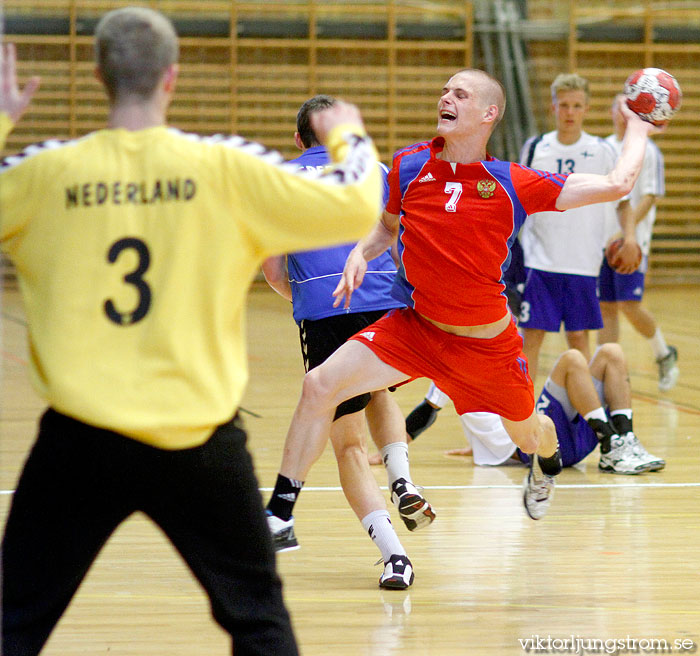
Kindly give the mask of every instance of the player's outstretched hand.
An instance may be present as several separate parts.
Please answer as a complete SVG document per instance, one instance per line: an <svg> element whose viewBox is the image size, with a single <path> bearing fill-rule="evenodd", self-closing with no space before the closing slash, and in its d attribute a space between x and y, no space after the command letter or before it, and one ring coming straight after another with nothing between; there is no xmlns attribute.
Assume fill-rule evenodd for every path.
<svg viewBox="0 0 700 656"><path fill-rule="evenodd" d="M16 72L16 50L14 44L0 45L0 112L6 112L15 124L27 108L40 83L40 77L31 77L25 85L24 89L20 91L17 81Z"/></svg>
<svg viewBox="0 0 700 656"><path fill-rule="evenodd" d="M341 278L337 286L332 295L335 297L333 307L338 307L344 299L344 308L348 309L350 305L350 300L353 292L361 284L367 269L367 262L359 248L355 247L350 253L347 258Z"/></svg>
<svg viewBox="0 0 700 656"><path fill-rule="evenodd" d="M347 124L356 125L364 131L364 126L359 109L354 105L341 101L336 101L331 107L315 112L311 116L311 126L320 143L325 145L327 136L332 129L337 126L343 124Z"/></svg>
<svg viewBox="0 0 700 656"><path fill-rule="evenodd" d="M454 449L446 451L444 455L453 456L468 457L473 455L472 449L469 447L463 447L465 448Z"/></svg>

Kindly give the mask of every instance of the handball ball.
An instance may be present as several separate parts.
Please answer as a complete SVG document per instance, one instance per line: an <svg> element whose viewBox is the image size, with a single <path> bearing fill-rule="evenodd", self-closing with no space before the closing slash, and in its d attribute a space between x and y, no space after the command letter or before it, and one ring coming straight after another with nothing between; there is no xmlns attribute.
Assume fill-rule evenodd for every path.
<svg viewBox="0 0 700 656"><path fill-rule="evenodd" d="M658 126L670 120L681 105L682 93L679 85L676 79L664 70L657 68L645 68L636 71L627 78L624 87L624 93L628 107L646 121Z"/></svg>
<svg viewBox="0 0 700 656"><path fill-rule="evenodd" d="M619 238L611 242L610 242L605 250L605 256L611 268L616 271L618 270L617 265L617 253L623 242L623 238ZM642 261L642 251L637 243L637 259L635 264L635 268L639 267Z"/></svg>

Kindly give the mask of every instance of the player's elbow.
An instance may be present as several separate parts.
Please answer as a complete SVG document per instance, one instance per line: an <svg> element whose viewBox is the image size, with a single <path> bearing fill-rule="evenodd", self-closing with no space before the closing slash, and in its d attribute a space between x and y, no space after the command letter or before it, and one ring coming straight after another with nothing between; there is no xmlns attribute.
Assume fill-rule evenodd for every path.
<svg viewBox="0 0 700 656"><path fill-rule="evenodd" d="M635 178L634 176L626 176L619 180L613 180L611 185L612 189L611 191L614 195L613 200L618 200L630 194L634 186Z"/></svg>

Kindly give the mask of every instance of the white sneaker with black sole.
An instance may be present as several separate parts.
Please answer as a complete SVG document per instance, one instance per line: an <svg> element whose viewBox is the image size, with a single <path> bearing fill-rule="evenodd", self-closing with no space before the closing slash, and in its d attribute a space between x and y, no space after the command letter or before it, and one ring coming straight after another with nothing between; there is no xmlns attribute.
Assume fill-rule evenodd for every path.
<svg viewBox="0 0 700 656"><path fill-rule="evenodd" d="M409 531L414 531L429 525L435 518L435 514L430 504L420 493L417 487L412 483L403 478L399 478L392 483L391 500L397 508L400 516Z"/></svg>
<svg viewBox="0 0 700 656"><path fill-rule="evenodd" d="M390 559L384 563L384 571L379 580L379 587L387 589L395 589L397 590L406 589L411 586L414 580L414 574L412 564L408 557L405 554L401 555L395 554L390 556Z"/></svg>
<svg viewBox="0 0 700 656"><path fill-rule="evenodd" d="M272 538L274 550L277 552L290 551L299 549L300 547L294 533L294 518L292 517L286 521L268 512L267 515L267 522Z"/></svg>

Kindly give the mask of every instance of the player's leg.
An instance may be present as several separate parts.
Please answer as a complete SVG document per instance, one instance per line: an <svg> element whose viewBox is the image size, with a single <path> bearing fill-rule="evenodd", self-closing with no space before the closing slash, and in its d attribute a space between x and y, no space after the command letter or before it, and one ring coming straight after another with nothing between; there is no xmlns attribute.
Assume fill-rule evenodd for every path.
<svg viewBox="0 0 700 656"><path fill-rule="evenodd" d="M597 380L602 382L604 399L607 405L611 423L616 432L626 443L633 454L644 466L644 470L651 471L659 471L665 467L665 461L647 452L634 432L631 389L625 355L619 344L606 344L599 348L590 364L591 375Z"/></svg>
<svg viewBox="0 0 700 656"><path fill-rule="evenodd" d="M529 372L531 378L534 382L537 376L539 355L543 341L545 337L546 331L542 329L521 328L523 336L523 352L527 359Z"/></svg>
<svg viewBox="0 0 700 656"><path fill-rule="evenodd" d="M338 465L341 485L350 506L381 553L384 564L384 571L380 579L380 587L407 589L413 581L413 570L405 550L399 539L391 522L383 496L369 467L364 436L365 432L364 417L362 411L340 416L333 422L330 435Z"/></svg>
<svg viewBox="0 0 700 656"><path fill-rule="evenodd" d="M679 371L677 364L678 356L676 347L668 345L661 330L652 314L645 308L639 300L628 300L620 303L621 310L636 331L647 339L652 351L659 370L659 390L666 392L673 388L677 382Z"/></svg>
<svg viewBox="0 0 700 656"><path fill-rule="evenodd" d="M405 439L405 420L398 405L388 390L381 390L372 393L372 399L366 409L366 415L371 435L381 454L386 470L391 498L407 528L412 531L427 526L434 520L435 514L431 506L413 482L410 471L408 445Z"/></svg>
<svg viewBox="0 0 700 656"><path fill-rule="evenodd" d="M619 323L618 306L617 302L601 301L600 308L604 326L598 332L597 340L599 345L610 342L617 342L619 339Z"/></svg>
<svg viewBox="0 0 700 656"><path fill-rule="evenodd" d="M602 381L602 376L605 370L606 354L619 350L619 345L611 343L599 347L591 363L591 369L579 350L568 350L561 355L554 367L545 386L548 393L560 402L571 422L577 413L581 415L596 435L600 446L600 456L599 467L602 471L621 474L637 474L646 471L646 467L633 452L628 442L620 436L615 426L611 422L605 408L602 390L596 388L595 380ZM624 382L615 377L615 384Z"/></svg>
<svg viewBox="0 0 700 656"><path fill-rule="evenodd" d="M442 409L449 399L432 381L424 399L405 417L405 431L407 444L414 440L436 421L438 412ZM370 465L378 465L383 463L381 452L369 456ZM377 441L375 438L375 445Z"/></svg>
<svg viewBox="0 0 700 656"><path fill-rule="evenodd" d="M590 339L588 330L567 331L566 330L566 336L567 344L570 349L575 349L581 352L586 362L590 357Z"/></svg>
<svg viewBox="0 0 700 656"><path fill-rule="evenodd" d="M363 466L367 461L364 434L366 430L364 416L361 411L339 417L333 423L330 430L330 437L338 466L340 481L347 500L352 509L360 520L369 513L378 509L386 509L385 500L368 467Z"/></svg>
<svg viewBox="0 0 700 656"><path fill-rule="evenodd" d="M275 557L251 457L246 448L246 434L239 419L235 419L218 428L208 441L198 447L176 451L160 451L152 463L150 475L155 484L143 509L163 530L181 554L209 596L213 617L231 635L235 656L266 656L270 654L297 656L298 652L289 616L283 602L281 582L276 572Z"/></svg>
<svg viewBox="0 0 700 656"><path fill-rule="evenodd" d="M385 388L407 380L409 376L383 362L367 347L354 340L345 343L321 365L306 374L302 388L302 393L286 438L280 472L285 476L303 481L314 462L319 458L325 447L336 406L347 399L373 390Z"/></svg>
<svg viewBox="0 0 700 656"><path fill-rule="evenodd" d="M514 421L502 418L503 425L514 443L525 453L534 454L530 459L530 467L523 485L523 497L524 505L529 516L536 520L542 518L547 512L553 495L555 483L555 476L563 469L557 439L556 430L553 423L549 417L536 413L533 408L532 416L522 421Z"/></svg>
<svg viewBox="0 0 700 656"><path fill-rule="evenodd" d="M422 402L417 405L409 414L405 420L405 424L406 432L410 439L414 440L436 421L438 412L445 406L450 398L436 386L432 381L429 389Z"/></svg>
<svg viewBox="0 0 700 656"><path fill-rule="evenodd" d="M126 498L130 483L128 466L124 468L126 478L119 473L124 460L124 449L112 447L116 441L121 448L125 439L91 427L49 410L42 416L38 437L25 464L13 497L2 543L2 653L6 656L26 656L39 653L100 550L114 529L133 509Z"/></svg>
<svg viewBox="0 0 700 656"><path fill-rule="evenodd" d="M642 306L641 301L635 300L628 300L619 302L620 309L635 330L647 339L651 339L655 334L657 327L656 322L653 316L647 309Z"/></svg>
<svg viewBox="0 0 700 656"><path fill-rule="evenodd" d="M368 323L379 318L384 313L355 313L336 315L315 320L302 320L299 325L300 343L306 372L324 363L330 355L351 336L368 325ZM277 551L285 551L299 548L294 531L293 509L303 485L303 481L278 474L272 494L267 504L268 520L273 537L274 546ZM362 412L372 397L368 392L339 404L334 415L334 421L346 415Z"/></svg>
<svg viewBox="0 0 700 656"><path fill-rule="evenodd" d="M616 273L610 266L605 257L603 261L598 279L600 310L603 321L603 326L598 332L597 339L597 343L600 344L611 342L617 342L619 339L619 324L618 289L617 282L622 276Z"/></svg>
<svg viewBox="0 0 700 656"><path fill-rule="evenodd" d="M292 513L307 474L313 464L322 454L329 436L332 422L338 405L346 400L405 380L407 376L382 362L370 349L352 340L345 343L320 365L310 370L305 376L301 397L294 414L285 442L282 461L275 488L268 503L269 523L279 551L296 547L296 540L291 534L293 530Z"/></svg>

